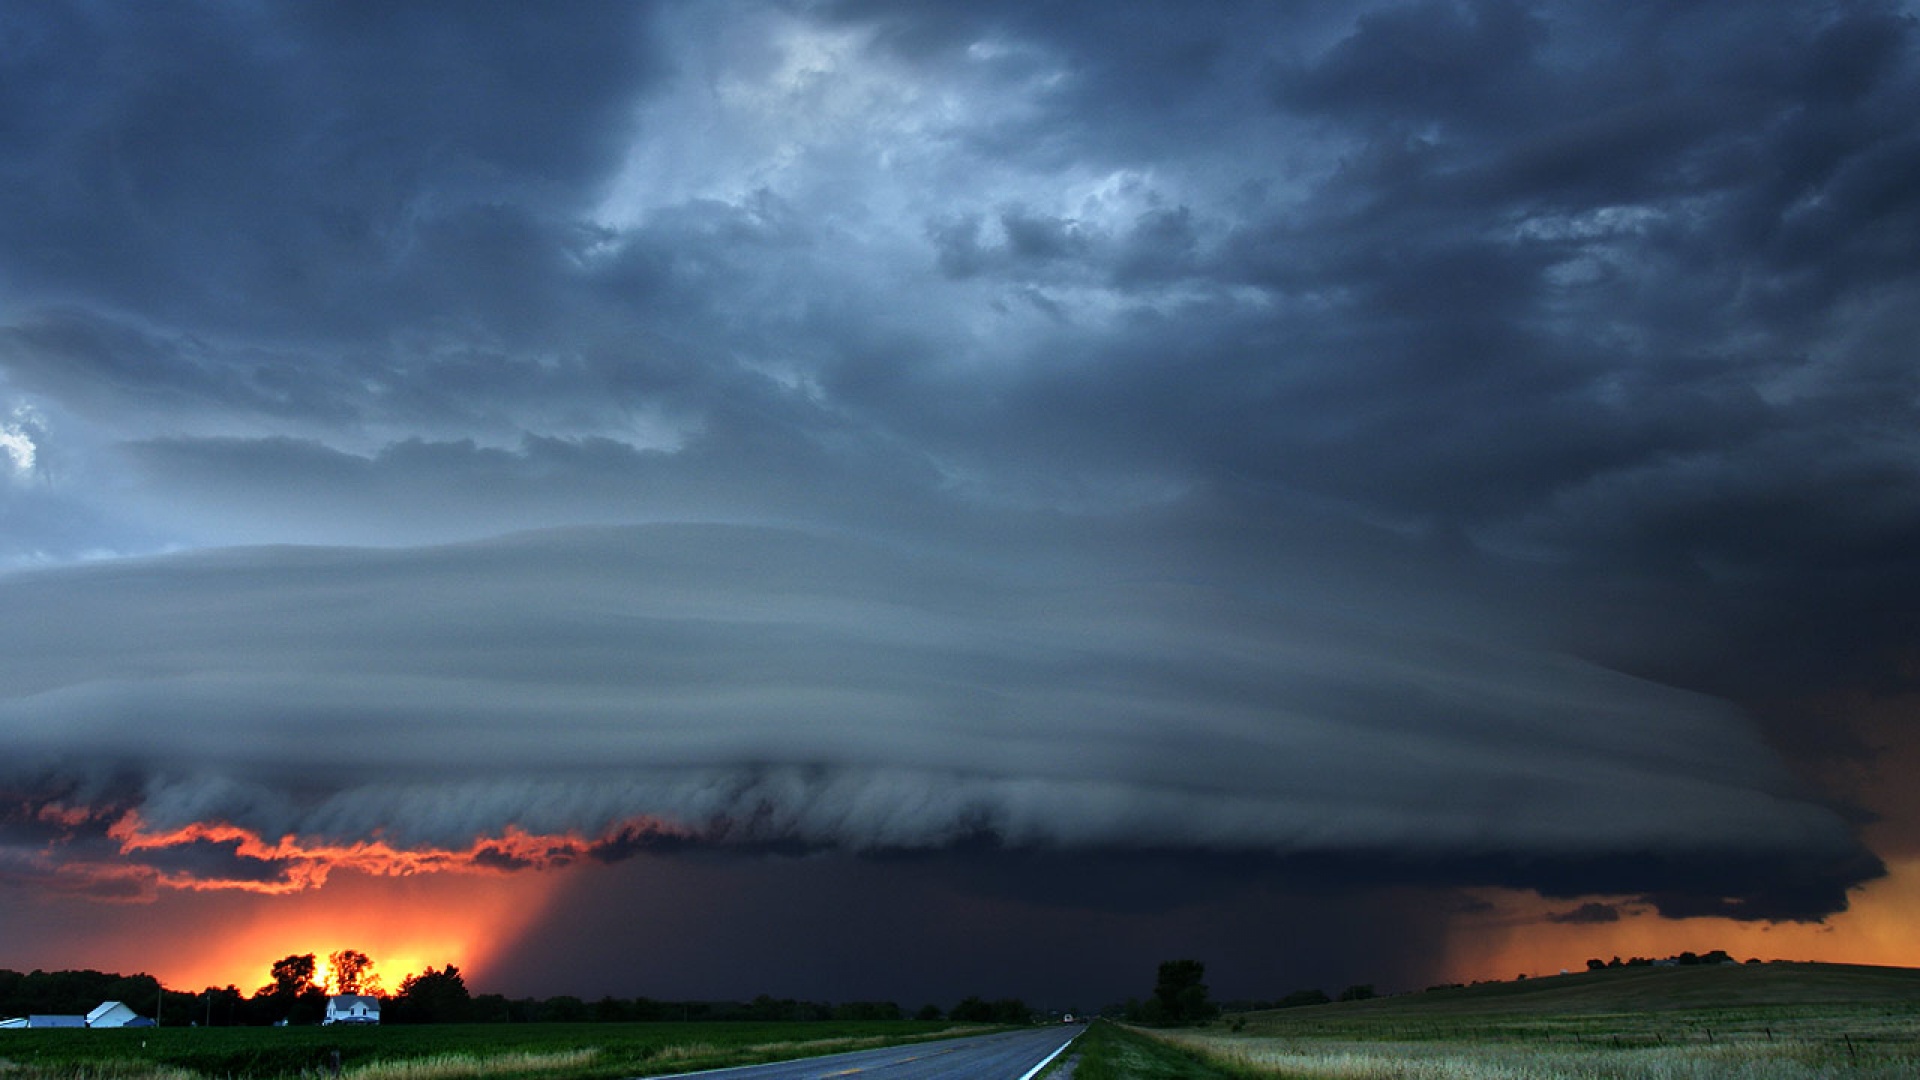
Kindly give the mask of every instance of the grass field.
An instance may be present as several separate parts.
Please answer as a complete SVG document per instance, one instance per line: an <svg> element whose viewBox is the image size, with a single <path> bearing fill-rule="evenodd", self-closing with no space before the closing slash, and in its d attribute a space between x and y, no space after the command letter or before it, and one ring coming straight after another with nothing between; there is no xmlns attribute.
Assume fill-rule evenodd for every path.
<svg viewBox="0 0 1920 1080"><path fill-rule="evenodd" d="M1209 1061L1189 1051L1106 1021L1096 1021L1074 1042L1069 1055L1065 1055L1039 1080L1051 1080L1070 1066L1072 1080L1242 1080L1243 1073Z"/></svg>
<svg viewBox="0 0 1920 1080"><path fill-rule="evenodd" d="M989 1029L914 1021L818 1022L790 1023L635 1023L390 1026L359 1028L171 1028L109 1031L59 1030L0 1032L0 1080L222 1080L227 1077L331 1079L335 1051L339 1054L341 1080L459 1080L466 1077L557 1080L645 1076L890 1045Z"/></svg>
<svg viewBox="0 0 1920 1080"><path fill-rule="evenodd" d="M1772 1080L1843 1076L1875 1080L1920 1077L1920 970L1806 964L1617 969L1323 1006L1247 1014L1196 1030L1155 1033L1155 1037L1193 1052L1209 1063L1242 1076L1439 1080L1531 1080L1550 1077L1691 1080L1726 1077Z"/></svg>

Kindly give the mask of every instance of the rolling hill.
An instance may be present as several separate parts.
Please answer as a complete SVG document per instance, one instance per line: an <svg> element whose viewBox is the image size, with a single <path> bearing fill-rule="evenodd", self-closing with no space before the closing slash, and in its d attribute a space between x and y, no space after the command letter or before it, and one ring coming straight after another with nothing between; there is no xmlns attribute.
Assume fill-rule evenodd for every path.
<svg viewBox="0 0 1920 1080"><path fill-rule="evenodd" d="M1668 967L1635 966L1427 991L1369 1000L1246 1014L1249 1024L1291 1019L1376 1016L1412 1019L1421 1016L1649 1012L1809 1005L1920 1004L1920 969L1794 962L1773 962L1761 964Z"/></svg>

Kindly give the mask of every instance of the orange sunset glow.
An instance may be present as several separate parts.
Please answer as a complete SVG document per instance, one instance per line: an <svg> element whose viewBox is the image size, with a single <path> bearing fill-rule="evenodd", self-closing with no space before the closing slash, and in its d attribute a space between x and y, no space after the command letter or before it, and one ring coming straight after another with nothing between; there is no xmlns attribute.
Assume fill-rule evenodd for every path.
<svg viewBox="0 0 1920 1080"><path fill-rule="evenodd" d="M1920 922L1913 917L1920 908L1920 857L1888 861L1888 875L1854 891L1849 909L1820 923L1746 922L1722 918L1666 919L1644 910L1634 913L1629 898L1589 897L1548 901L1530 892L1482 890L1475 894L1493 909L1462 920L1450 940L1446 967L1456 981L1498 980L1584 969L1587 958L1663 957L1722 948L1737 959L1794 960L1871 965L1920 966ZM1618 922L1590 924L1548 922L1547 914L1572 910L1587 902L1621 902L1626 908Z"/></svg>
<svg viewBox="0 0 1920 1080"><path fill-rule="evenodd" d="M64 962L147 970L178 990L232 985L248 993L268 982L271 963L288 955L312 953L318 962L316 982L324 978L328 953L351 948L369 955L385 992L395 992L406 975L454 964L471 977L483 977L489 961L546 912L548 898L564 878L564 871L485 876L434 873L382 878L351 869L337 869L321 887L282 896L246 892L162 895L138 929L93 936L77 947L63 951Z"/></svg>
<svg viewBox="0 0 1920 1080"><path fill-rule="evenodd" d="M292 893L324 885L334 870L351 869L374 875L400 876L447 871L497 873L509 866L525 869L548 869L574 862L592 846L592 842L576 834L540 836L509 825L498 837L482 837L463 849L397 847L379 839L346 844L314 843L288 835L272 842L247 829L221 823L195 823L171 830L150 831L135 813L128 812L107 830L119 842L122 853L153 851L196 843L230 845L235 856L275 864L284 869L279 879L264 881L211 879L185 874L159 874L158 883L166 887L194 890L236 889L267 893ZM672 832L671 826L643 818L614 831L609 835Z"/></svg>

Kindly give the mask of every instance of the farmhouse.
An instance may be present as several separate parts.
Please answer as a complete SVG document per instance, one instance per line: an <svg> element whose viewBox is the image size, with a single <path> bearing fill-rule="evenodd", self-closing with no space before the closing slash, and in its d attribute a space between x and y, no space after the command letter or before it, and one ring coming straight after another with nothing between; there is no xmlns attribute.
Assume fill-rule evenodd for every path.
<svg viewBox="0 0 1920 1080"><path fill-rule="evenodd" d="M380 1020L380 1000L372 996L344 994L332 996L327 1003L323 1024L378 1024Z"/></svg>

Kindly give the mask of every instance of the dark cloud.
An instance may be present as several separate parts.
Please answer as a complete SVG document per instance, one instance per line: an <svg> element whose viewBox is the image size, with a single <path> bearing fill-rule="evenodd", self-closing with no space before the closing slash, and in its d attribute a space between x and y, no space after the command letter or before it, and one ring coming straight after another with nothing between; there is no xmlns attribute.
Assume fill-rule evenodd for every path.
<svg viewBox="0 0 1920 1080"><path fill-rule="evenodd" d="M0 537L0 747L12 773L90 789L20 804L127 808L173 826L206 819L346 839L381 825L508 871L562 860L553 851L459 847L506 827L580 830L588 863L829 851L860 868L931 851L985 883L1032 852L1117 860L1197 853L1244 890L1287 874L1374 888L1509 884L1557 898L1630 897L1665 914L1817 919L1883 869L1858 839L1876 781L1834 781L1904 729L1847 704L1911 694L1920 628L1920 484L1916 484L1920 42L1910 12L1878 2L1734 12L1690 4L1601 9L1492 1L1400 4L772 4L8 10L0 27ZM224 848L173 853L214 875Z"/></svg>
<svg viewBox="0 0 1920 1080"><path fill-rule="evenodd" d="M1017 896L985 892L978 886L988 859L970 861L962 874L949 862L880 863L838 855L769 861L643 857L596 869L552 901L554 912L495 964L500 979L536 993L645 993L661 998L738 996L743 981L774 995L856 1000L882 993L911 1010L928 1001L947 1009L967 995L991 995L1012 981L1033 1004L1087 1011L1150 993L1156 965L1168 956L1207 956L1209 988L1219 998L1267 996L1316 985L1335 993L1360 970L1393 985L1426 985L1437 977L1444 920L1432 894L1293 890L1278 881L1210 878L1171 914L1115 906L1139 890L1159 890L1167 872L1192 869L1177 862L1112 860L1098 877L1110 895L1092 904L1035 901L1037 895L1084 897L1093 891L1075 883L1089 863L1016 858L1003 871L1029 883ZM1276 927L1314 927L1310 934L1276 932Z"/></svg>
<svg viewBox="0 0 1920 1080"><path fill-rule="evenodd" d="M1597 902L1588 902L1568 911L1549 913L1547 917L1548 921L1563 924L1605 924L1618 922L1622 917L1620 909L1617 905Z"/></svg>
<svg viewBox="0 0 1920 1080"><path fill-rule="evenodd" d="M385 299L420 301L419 248L478 256L512 240L485 216L520 217L522 206L577 209L622 146L627 109L663 68L648 39L644 7L573 5L540 12L347 4L312 10L213 8L193 12L89 9L14 14L11 41L27 68L1 103L12 131L1 225L15 288L87 297L207 330L230 327L300 335L366 324L366 314L393 311ZM438 283L449 263L433 263L427 274Z"/></svg>
<svg viewBox="0 0 1920 1080"><path fill-rule="evenodd" d="M1556 893L1645 890L1751 917L1812 919L1845 906L1844 889L1880 873L1834 814L1810 801L1728 707L1581 664L1293 601L1276 604L1165 581L1019 580L964 562L825 535L713 526L544 533L497 543L385 553L303 549L242 551L16 577L4 585L17 620L5 637L7 699L0 715L18 760L37 773L101 759L143 779L135 811L160 831L211 821L314 843L386 842L458 850L510 830L605 837L600 853L646 849L653 835L722 846L883 852L945 849L980 838L1016 850L1264 853L1350 878L1504 884ZM1786 889L1773 878L1784 859L1805 864Z"/></svg>

